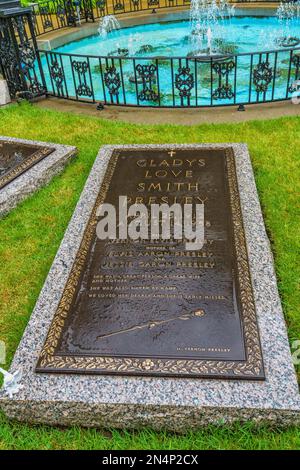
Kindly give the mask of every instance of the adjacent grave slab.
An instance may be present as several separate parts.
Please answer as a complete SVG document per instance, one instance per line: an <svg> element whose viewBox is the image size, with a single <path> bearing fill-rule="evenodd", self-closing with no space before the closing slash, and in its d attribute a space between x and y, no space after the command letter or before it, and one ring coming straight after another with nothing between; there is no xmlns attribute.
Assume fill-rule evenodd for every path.
<svg viewBox="0 0 300 470"><path fill-rule="evenodd" d="M5 215L19 203L39 188L45 185L51 180L53 176L61 172L64 167L67 163L76 153L76 147L14 138L13 138L0 136L0 217Z"/></svg>
<svg viewBox="0 0 300 470"><path fill-rule="evenodd" d="M2 79L0 74L0 106L4 106L10 103L11 101L10 95L9 93L8 86L6 80Z"/></svg>
<svg viewBox="0 0 300 470"><path fill-rule="evenodd" d="M211 423L221 423L252 419L257 422L267 421L283 425L300 422L300 403L298 386L289 348L285 324L278 294L272 256L261 212L247 146L242 144L174 145L163 146L107 146L102 148L95 163L13 361L11 372L22 371L22 389L10 399L2 389L0 403L8 416L15 419L53 424L137 428L146 426L182 431ZM163 341L150 351L148 358L143 350L140 358L134 348L139 332L145 333L143 326L149 320L142 311L142 324L126 324L122 334L131 338L128 343L111 341L119 333L114 324L95 321L94 310L99 284L90 268L94 262L101 262L101 256L92 258L89 267L85 263L90 244L86 244L87 236L92 241L96 225L93 216L100 194L110 188L111 162L120 158L127 160L130 174L130 158L144 158L146 152L153 152L154 162L158 162L164 152L170 159L178 151L178 158L201 153L209 166L214 164L214 155L231 155L236 168L237 193L233 190L231 204L235 206L237 218L228 212L228 221L232 217L233 225L226 236L223 224L211 231L209 239L228 241L233 233L234 242L227 244L226 253L233 249L233 255L222 259L222 250L212 255L230 270L222 270L224 276L211 290L210 294L224 287L227 300L192 298L190 311L195 313L199 304L202 315L177 319L178 299L167 299L165 308L168 326L161 324L159 315L152 317L157 310L161 315L161 300L155 300L156 309L151 312L149 334L158 336L174 331L180 336L181 329L187 333L191 324L199 333L199 341L205 341L204 331L213 332L205 322L208 317L214 319L211 301L222 300L219 320L226 309L238 342L227 348L217 347L212 351L206 346L199 351L188 347L189 336L185 335L184 351L177 352L180 358L178 363L172 355L172 343L168 343L165 351ZM206 181L212 194L220 193L224 201L216 199L219 210L230 212L226 200L226 188L222 196L222 177L217 187L208 173L202 183ZM228 272L238 272L233 298L228 295ZM122 298L105 303L111 318ZM69 317L71 302L82 314ZM191 366L184 378L178 377L188 361ZM132 317L135 313L131 298L125 297ZM248 374L244 375L240 366L235 378L235 365L243 363ZM94 281L95 296L83 274ZM234 167L225 160L225 170L232 174ZM77 294L81 292L86 288L85 305ZM151 302L144 298L144 311L151 309ZM101 247L93 243L93 254L101 253ZM251 320L249 328L244 324L249 309ZM212 228L219 217L211 212ZM169 269L167 275L178 275L176 269ZM221 362L230 373L222 375ZM194 278L189 284L197 295ZM126 187L120 178L119 193ZM128 296L132 289L128 285L123 293ZM181 266L181 274L187 275L186 266ZM142 272L135 273L134 269L128 274L141 276ZM211 266L213 277L219 274ZM244 284L245 279L250 282L251 289ZM202 264L196 271L204 273ZM98 338L93 337L93 324ZM125 172L123 182L130 178ZM140 344L143 349L147 335ZM213 366L220 369L212 374ZM156 377L158 373L171 376ZM211 370L205 374L203 366ZM145 268L143 272L148 275L150 270ZM70 328L63 331L65 323Z"/></svg>

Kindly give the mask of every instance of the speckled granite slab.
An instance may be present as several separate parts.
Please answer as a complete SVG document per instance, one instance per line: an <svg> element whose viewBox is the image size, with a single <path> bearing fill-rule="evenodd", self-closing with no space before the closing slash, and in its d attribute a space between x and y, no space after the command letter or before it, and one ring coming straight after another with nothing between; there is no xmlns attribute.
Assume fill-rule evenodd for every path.
<svg viewBox="0 0 300 470"><path fill-rule="evenodd" d="M3 389L0 393L0 405L9 417L22 421L63 425L80 424L84 426L131 428L151 427L155 429L163 428L180 432L211 423L218 424L249 420L257 422L269 422L283 425L300 423L300 403L298 386L292 360L274 272L273 261L260 207L247 146L242 144L209 144L205 147L231 147L234 151L253 287L266 377L266 381L141 377L122 377L114 376L36 373L35 368L51 322L58 305L71 269L110 157L115 146L104 146L99 153L58 252L11 366L11 372L18 370L22 372L22 389L10 399ZM195 148L195 145L185 145L184 148ZM170 149L170 145L161 147ZM158 146L147 146L152 149Z"/></svg>
<svg viewBox="0 0 300 470"><path fill-rule="evenodd" d="M20 174L6 185L0 189L0 219L14 208L22 201L41 187L45 185L57 174L61 172L70 159L74 157L77 151L76 147L28 140L1 136L0 138L0 142L3 141L27 144L53 149L54 151L24 171L20 172Z"/></svg>

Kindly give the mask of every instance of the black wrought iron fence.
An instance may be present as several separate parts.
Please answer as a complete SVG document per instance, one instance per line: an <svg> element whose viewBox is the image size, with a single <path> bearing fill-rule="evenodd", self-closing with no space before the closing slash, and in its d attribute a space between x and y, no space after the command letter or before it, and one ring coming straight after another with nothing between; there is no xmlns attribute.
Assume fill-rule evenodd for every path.
<svg viewBox="0 0 300 470"><path fill-rule="evenodd" d="M40 2L34 5L33 9L33 13L35 32L35 36L40 36L43 34L63 28L70 27L74 27L83 22L94 21L94 14L98 10L93 5L91 0L47 0L49 1Z"/></svg>
<svg viewBox="0 0 300 470"><path fill-rule="evenodd" d="M73 0L69 5L67 0L63 1L63 11L58 12L63 0L53 0L47 3L48 9L43 9L43 4L38 5L39 15L43 17L43 25L36 15L34 25L30 12L19 13L14 17L0 17L0 70L6 79L12 96L23 94L28 97L43 95L50 95L62 98L95 103L102 105L163 107L194 107L240 105L292 99L300 93L300 48L286 48L274 51L201 57L129 57L122 50L111 56L99 56L62 53L37 49L34 30L42 27L43 32L45 28L56 29L74 24L74 15L88 21L111 12L104 0L83 0L77 4ZM170 2L175 6L186 4L187 0L125 0L114 0L108 5L116 12L136 11L153 7L163 8L170 6ZM57 23L53 22L55 16Z"/></svg>
<svg viewBox="0 0 300 470"><path fill-rule="evenodd" d="M40 51L48 94L58 97L81 101L123 106L180 107L191 107L237 105L292 99L300 88L300 48L234 55L216 58L212 57L195 58L177 57L111 57L68 54L49 51Z"/></svg>

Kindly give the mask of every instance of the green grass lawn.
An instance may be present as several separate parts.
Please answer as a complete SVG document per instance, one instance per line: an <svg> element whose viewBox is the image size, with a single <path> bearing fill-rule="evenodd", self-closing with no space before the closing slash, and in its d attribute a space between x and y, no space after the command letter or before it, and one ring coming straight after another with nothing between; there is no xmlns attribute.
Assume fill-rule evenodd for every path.
<svg viewBox="0 0 300 470"><path fill-rule="evenodd" d="M300 271L299 240L300 151L299 147L300 117L236 124L204 125L189 127L168 125L158 126L135 125L102 120L98 119L45 110L28 104L21 104L0 110L0 134L4 135L76 145L79 150L79 155L60 176L54 178L51 183L27 200L0 222L0 340L6 340L8 351L8 359L4 367L8 368L34 306L98 150L102 144L149 143L236 142L246 142L249 147L266 224L275 256L277 276L291 343L300 337L300 306L299 283ZM26 448L55 449L173 449L274 449L278 448L291 449L300 448L300 429L292 428L283 430L264 428L255 429L251 424L231 427L213 427L181 436L146 430L134 433L114 431L110 433L78 428L60 429L43 426L29 426L10 422L0 413L0 449L22 449Z"/></svg>

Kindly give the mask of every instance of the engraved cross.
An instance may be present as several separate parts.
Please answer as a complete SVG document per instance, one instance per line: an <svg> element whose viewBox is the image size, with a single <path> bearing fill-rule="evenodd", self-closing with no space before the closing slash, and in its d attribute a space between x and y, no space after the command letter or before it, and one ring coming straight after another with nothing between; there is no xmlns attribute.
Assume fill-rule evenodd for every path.
<svg viewBox="0 0 300 470"><path fill-rule="evenodd" d="M176 152L173 150L169 151L168 153L172 158L174 154L175 156Z"/></svg>

